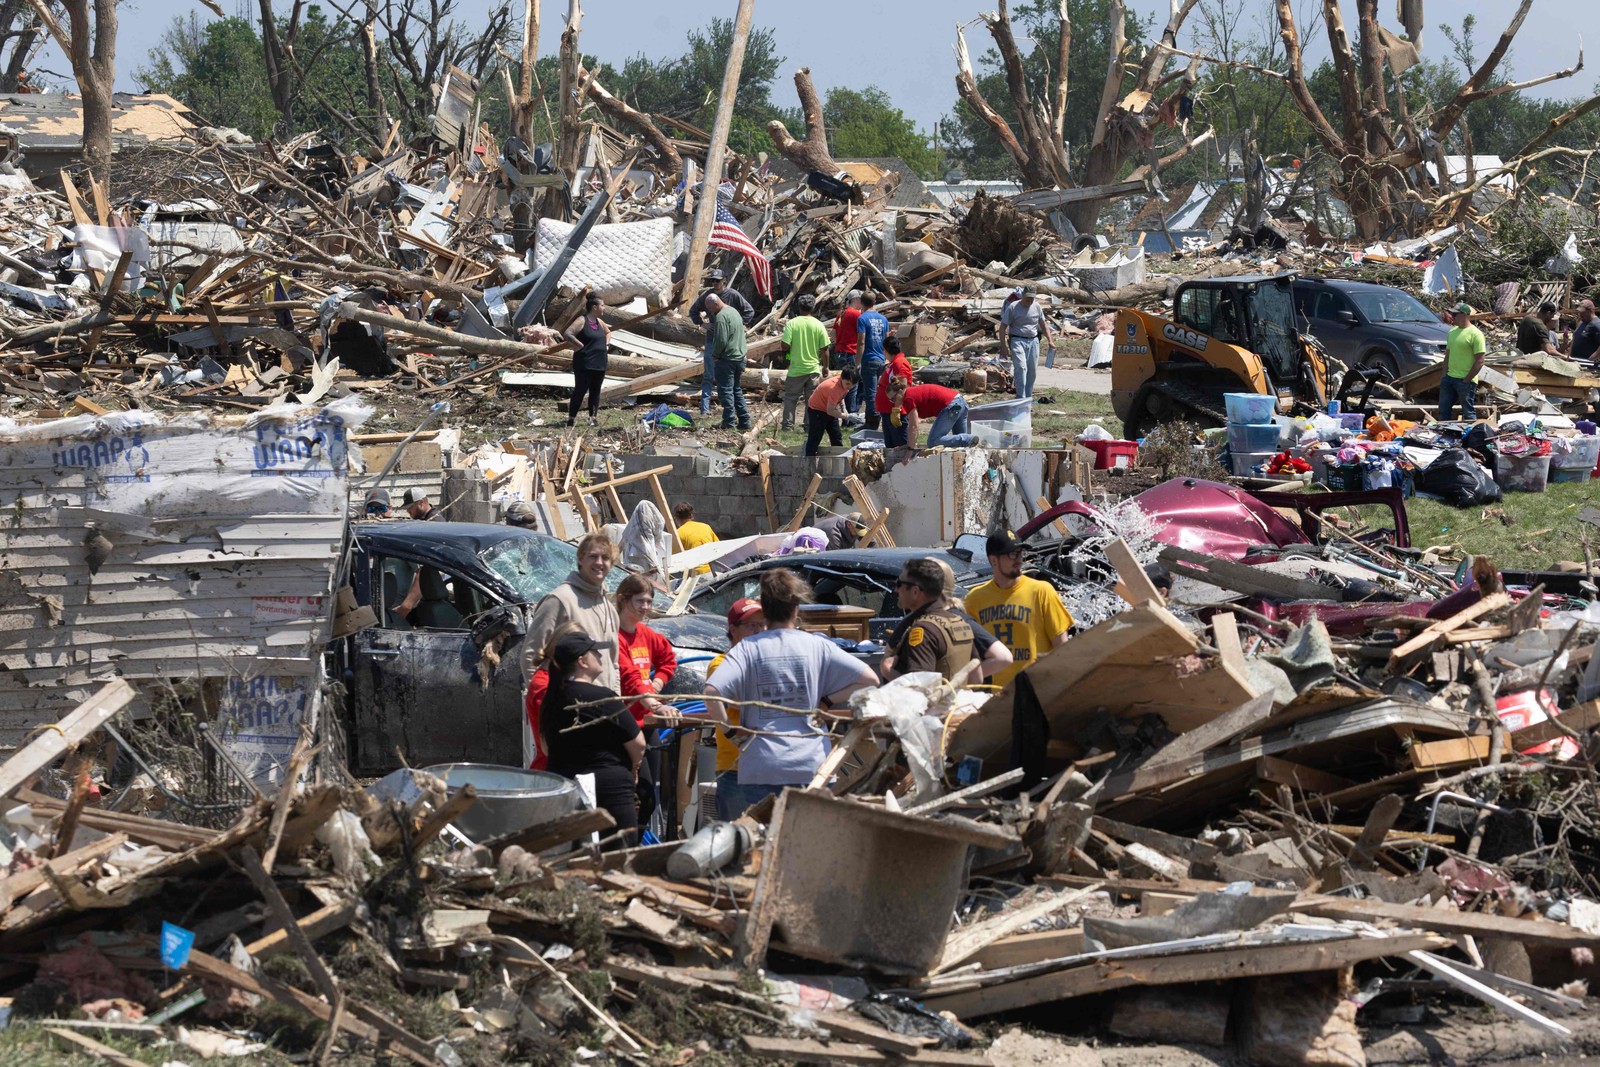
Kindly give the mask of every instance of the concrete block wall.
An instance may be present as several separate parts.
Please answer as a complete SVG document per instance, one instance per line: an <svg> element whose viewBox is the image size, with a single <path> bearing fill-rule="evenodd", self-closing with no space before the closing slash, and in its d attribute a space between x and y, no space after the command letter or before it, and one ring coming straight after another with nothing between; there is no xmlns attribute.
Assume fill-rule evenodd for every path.
<svg viewBox="0 0 1600 1067"><path fill-rule="evenodd" d="M724 539L769 532L761 476L725 472L725 465L701 456L619 455L625 473L631 474L671 464L673 471L659 478L670 505L685 499L695 507L696 518L707 523ZM775 517L780 527L790 521L819 465L825 476L814 498L823 502L836 493L847 496L842 483L850 471L840 459L827 457L816 458L772 456L770 462ZM653 498L648 481L622 487L617 494L630 511L640 499Z"/></svg>

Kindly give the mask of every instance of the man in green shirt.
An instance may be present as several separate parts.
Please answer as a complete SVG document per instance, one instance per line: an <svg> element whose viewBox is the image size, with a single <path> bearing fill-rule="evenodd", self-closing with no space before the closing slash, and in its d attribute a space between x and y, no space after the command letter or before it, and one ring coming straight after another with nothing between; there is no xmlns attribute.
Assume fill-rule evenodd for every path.
<svg viewBox="0 0 1600 1067"><path fill-rule="evenodd" d="M1483 332L1471 323L1472 308L1464 302L1456 306L1453 314L1454 326L1448 333L1445 371L1440 383L1439 418L1442 422L1454 421L1457 404L1461 407L1463 419L1470 422L1477 418L1474 400L1476 380L1484 365L1486 344Z"/></svg>
<svg viewBox="0 0 1600 1067"><path fill-rule="evenodd" d="M787 322L780 343L789 360L783 393L781 426L785 431L793 428L797 406L807 404L816 385L820 382L822 359L830 344L827 328L813 315L816 297L808 294L799 297L796 302L799 314Z"/></svg>
<svg viewBox="0 0 1600 1067"><path fill-rule="evenodd" d="M751 425L741 385L747 350L744 321L739 311L714 294L707 294L705 308L713 317L712 350L716 383L722 409L721 429L749 430Z"/></svg>

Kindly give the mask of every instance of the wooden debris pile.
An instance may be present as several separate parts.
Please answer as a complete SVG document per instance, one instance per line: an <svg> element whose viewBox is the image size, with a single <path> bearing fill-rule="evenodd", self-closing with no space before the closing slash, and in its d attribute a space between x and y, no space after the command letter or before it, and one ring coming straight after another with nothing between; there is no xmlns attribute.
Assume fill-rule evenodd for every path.
<svg viewBox="0 0 1600 1067"><path fill-rule="evenodd" d="M1125 552L1111 551L1126 609L1063 644L985 703L910 679L895 686L943 724L886 714L889 686L817 718L836 743L810 784L752 808L736 823L668 827L689 840L606 852L609 815L584 809L476 843L459 836L478 795L413 771L407 799L305 771L307 744L290 763L290 788L246 806L232 826L210 830L112 808L116 770L95 745L96 730L123 705L108 690L0 763L6 857L0 904L11 1010L64 1042L105 1055L106 1041L218 1030L262 1034L285 1053L386 1055L423 1063L580 1054L633 1063L684 1063L733 1052L792 1062L988 1063L989 1022L1037 1006L1096 996L1103 1007L1061 1027L1143 1041L1239 1042L1249 1063L1300 1062L1265 1050L1294 1018L1355 1064L1385 1019L1438 1024L1481 1002L1513 1018L1530 1049L1588 1048L1598 1037L1580 1016L1600 934L1600 870L1590 857L1600 815L1591 787L1600 712L1595 623L1583 601L1523 585L1480 560L1464 583L1412 566L1418 598L1374 611L1304 594L1318 583L1187 551L1169 556L1173 572L1232 594L1202 611L1180 585L1165 595Z"/></svg>

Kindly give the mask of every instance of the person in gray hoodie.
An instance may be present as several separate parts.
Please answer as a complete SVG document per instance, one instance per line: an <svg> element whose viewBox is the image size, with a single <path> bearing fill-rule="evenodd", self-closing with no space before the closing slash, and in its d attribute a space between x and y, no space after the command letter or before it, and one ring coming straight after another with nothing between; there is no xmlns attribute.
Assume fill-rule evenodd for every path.
<svg viewBox="0 0 1600 1067"><path fill-rule="evenodd" d="M619 618L613 601L603 585L616 559L617 547L604 532L593 532L581 539L577 546L577 567L563 582L537 602L531 614L520 658L526 690L540 666L541 653L556 630L565 623L574 623L596 642L602 668L596 683L624 696L646 698L638 701L646 712L657 713L666 709L644 685L631 661L619 662ZM531 730L524 717L523 734L524 766L528 766L536 750Z"/></svg>

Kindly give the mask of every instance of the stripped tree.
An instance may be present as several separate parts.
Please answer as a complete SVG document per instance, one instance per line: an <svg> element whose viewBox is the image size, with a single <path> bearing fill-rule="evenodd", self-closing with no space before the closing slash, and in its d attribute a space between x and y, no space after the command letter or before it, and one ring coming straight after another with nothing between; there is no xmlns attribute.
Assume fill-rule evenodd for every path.
<svg viewBox="0 0 1600 1067"><path fill-rule="evenodd" d="M1152 177L1160 168L1183 157L1214 134L1209 128L1192 139L1178 119L1180 104L1196 83L1200 59L1173 70L1177 35L1197 0L1175 0L1163 33L1141 59L1127 55L1125 2L1113 0L1110 12L1110 45L1092 139L1075 172L1067 152L1066 129L1072 32L1067 0L1056 0L1057 50L1048 90L1037 100L1026 75L1023 57L1017 45L1006 0L999 0L998 11L981 16L997 47L1016 119L1015 129L983 95L973 68L963 25L956 28L957 93L993 132L1014 162L1024 185L1032 189L1096 187L1116 181L1130 160L1143 159L1126 177L1132 181ZM1080 230L1092 229L1109 197L1098 197L1069 203L1067 215ZM1166 125L1182 129L1184 136L1163 155L1157 147L1158 130Z"/></svg>
<svg viewBox="0 0 1600 1067"><path fill-rule="evenodd" d="M767 125L768 134L778 152L804 172L816 171L828 175L834 175L839 169L829 149L823 105L811 79L809 68L801 67L795 72L794 79L797 94L801 103L806 135L804 140L797 140L792 136L783 122L773 118Z"/></svg>
<svg viewBox="0 0 1600 1067"><path fill-rule="evenodd" d="M1321 0L1339 95L1339 126L1335 126L1318 104L1304 76L1302 46L1290 0L1275 0L1277 19L1288 62L1286 77L1294 104L1308 120L1319 143L1337 162L1339 192L1349 205L1360 237L1372 240L1397 227L1404 229L1415 197L1449 186L1451 179L1445 166L1444 147L1469 107L1490 98L1570 76L1582 69L1581 47L1575 66L1519 83L1497 80L1497 73L1533 2L1523 0L1498 42L1452 97L1429 115L1412 115L1399 74L1416 61L1421 31L1421 4L1406 5L1408 42L1380 25L1377 0L1355 0L1358 23L1357 39L1353 45L1338 0ZM1432 162L1436 173L1430 176L1423 164ZM1385 64L1397 75L1386 80Z"/></svg>

